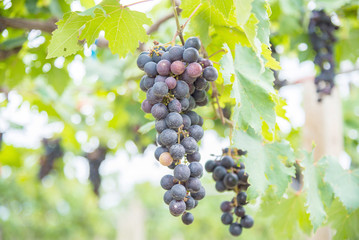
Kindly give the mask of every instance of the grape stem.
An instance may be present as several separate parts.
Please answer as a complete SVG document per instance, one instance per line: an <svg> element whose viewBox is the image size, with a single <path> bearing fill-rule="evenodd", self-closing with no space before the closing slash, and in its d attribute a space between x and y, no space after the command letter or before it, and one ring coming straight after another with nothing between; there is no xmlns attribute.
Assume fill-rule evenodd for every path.
<svg viewBox="0 0 359 240"><path fill-rule="evenodd" d="M141 1L135 2L124 6L124 8L138 4L151 1L153 0L143 0Z"/></svg>
<svg viewBox="0 0 359 240"><path fill-rule="evenodd" d="M225 49L221 49L212 54L207 57L210 58L217 54L222 52L226 53L229 52Z"/></svg>
<svg viewBox="0 0 359 240"><path fill-rule="evenodd" d="M202 4L203 3L200 3L191 14L184 24L181 28L182 32L190 20L200 7Z"/></svg>

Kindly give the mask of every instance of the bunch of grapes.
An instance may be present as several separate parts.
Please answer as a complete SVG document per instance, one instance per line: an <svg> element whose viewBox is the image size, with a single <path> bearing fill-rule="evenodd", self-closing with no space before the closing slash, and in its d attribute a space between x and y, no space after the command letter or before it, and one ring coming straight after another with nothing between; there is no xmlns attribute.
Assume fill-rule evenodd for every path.
<svg viewBox="0 0 359 240"><path fill-rule="evenodd" d="M333 45L337 40L334 35L334 31L339 27L333 24L330 17L322 10L318 11L313 11L312 14L309 25L308 30L310 38L313 48L316 52L314 63L318 65L321 69L321 73L315 78L315 83L317 87L317 91L319 95L318 101L320 101L323 94L329 95L331 91L334 86L334 80L335 74L334 69L335 67L333 53Z"/></svg>
<svg viewBox="0 0 359 240"><path fill-rule="evenodd" d="M222 224L229 225L229 232L234 236L239 236L242 232L242 228L251 228L255 222L251 216L247 215L243 206L247 204L247 196L246 191L249 186L248 181L248 175L245 171L245 167L243 163L236 163L235 158L246 154L246 152L241 150L227 148L223 150L223 155L216 158L216 160L210 160L206 162L205 167L206 171L212 173L212 177L216 182L215 187L218 192L230 191L234 191L236 195L231 201L224 201L221 203L220 208L223 213L221 217Z"/></svg>
<svg viewBox="0 0 359 240"><path fill-rule="evenodd" d="M218 74L211 61L200 57L199 52L201 45L200 39L192 37L187 39L184 46L174 45L175 46L156 45L149 51L142 52L137 59L137 66L147 74L140 80L140 88L145 92L147 97L142 104L143 111L151 114L156 120L155 127L158 133L157 140L158 147L155 152L155 158L163 165L173 170L173 175L165 175L161 180L161 185L166 191L164 195L164 202L169 205L169 211L174 216L182 216L183 223L187 225L192 223L194 219L193 215L188 211L196 207L199 201L205 197L205 191L199 179L203 173L203 166L199 163L201 156L198 150L198 143L203 136L204 132L202 128L203 118L193 111L197 106L205 106L209 100L206 92L210 89L209 83L217 80Z"/></svg>

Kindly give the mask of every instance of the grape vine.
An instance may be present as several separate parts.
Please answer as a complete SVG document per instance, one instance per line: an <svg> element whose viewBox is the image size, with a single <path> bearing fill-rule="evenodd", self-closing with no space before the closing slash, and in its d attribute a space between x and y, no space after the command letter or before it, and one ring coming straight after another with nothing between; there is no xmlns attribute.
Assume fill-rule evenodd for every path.
<svg viewBox="0 0 359 240"><path fill-rule="evenodd" d="M209 82L213 82L218 78L218 73L210 60L200 57L199 51L201 46L200 39L191 36L183 45L160 45L156 42L154 47L149 51L142 52L137 59L137 66L146 73L140 81L140 89L146 93L146 98L142 103L142 110L147 113L151 113L156 120L155 127L158 134L157 141L158 146L155 152L155 158L163 165L173 170L173 175L165 175L161 180L161 185L163 189L167 190L164 195L164 202L169 205L170 213L174 216L182 216L182 222L187 225L191 224L194 219L193 215L188 211L196 207L199 201L205 197L205 190L199 179L203 174L203 166L199 163L201 156L198 150L198 143L203 136L204 132L202 128L203 118L193 111L197 106L206 106L209 100L206 92L210 89Z"/></svg>

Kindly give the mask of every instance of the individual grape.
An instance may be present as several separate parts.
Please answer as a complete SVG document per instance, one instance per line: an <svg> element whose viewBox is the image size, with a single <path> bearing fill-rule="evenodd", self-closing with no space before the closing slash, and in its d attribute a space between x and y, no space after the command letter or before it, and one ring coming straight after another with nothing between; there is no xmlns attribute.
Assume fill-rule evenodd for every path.
<svg viewBox="0 0 359 240"><path fill-rule="evenodd" d="M162 120L156 120L155 124L155 128L158 133L162 133L161 132L168 128L164 119L160 119Z"/></svg>
<svg viewBox="0 0 359 240"><path fill-rule="evenodd" d="M171 62L167 60L160 60L157 64L156 69L158 73L159 74L165 76L169 75L171 70Z"/></svg>
<svg viewBox="0 0 359 240"><path fill-rule="evenodd" d="M171 62L171 60L169 52L166 52L162 54L161 59L162 60L167 60Z"/></svg>
<svg viewBox="0 0 359 240"><path fill-rule="evenodd" d="M248 176L245 171L246 170L242 169L237 172L237 176L239 180L239 181L246 182L247 182Z"/></svg>
<svg viewBox="0 0 359 240"><path fill-rule="evenodd" d="M154 85L155 79L151 77L145 75L144 80L144 86L147 90L153 86Z"/></svg>
<svg viewBox="0 0 359 240"><path fill-rule="evenodd" d="M184 98L180 100L181 107L181 111L184 111L188 109L189 105L189 100L186 98Z"/></svg>
<svg viewBox="0 0 359 240"><path fill-rule="evenodd" d="M167 190L169 191L166 191L163 197L164 202L168 205L170 204L170 203L173 199L172 195L171 190Z"/></svg>
<svg viewBox="0 0 359 240"><path fill-rule="evenodd" d="M206 97L207 96L205 91L203 90L195 90L193 94L192 95L192 96L195 100L196 102L200 102L204 100Z"/></svg>
<svg viewBox="0 0 359 240"><path fill-rule="evenodd" d="M188 162L192 163L193 162L199 162L201 158L201 154L199 152L195 152L191 154L187 154L187 158Z"/></svg>
<svg viewBox="0 0 359 240"><path fill-rule="evenodd" d="M203 100L199 102L196 101L196 105L199 106L206 106L208 104L209 100L207 96L205 96L204 100Z"/></svg>
<svg viewBox="0 0 359 240"><path fill-rule="evenodd" d="M188 84L191 84L195 82L197 78L195 77L190 77L187 71L185 70L183 74L182 74L180 78Z"/></svg>
<svg viewBox="0 0 359 240"><path fill-rule="evenodd" d="M176 166L174 170L174 177L179 181L187 181L189 179L190 175L190 170L187 165L184 164L180 164Z"/></svg>
<svg viewBox="0 0 359 240"><path fill-rule="evenodd" d="M245 215L245 216L241 218L240 225L241 223L242 227L247 228L251 228L253 226L254 222L253 218L251 216L247 215Z"/></svg>
<svg viewBox="0 0 359 240"><path fill-rule="evenodd" d="M177 113L181 112L182 106L179 100L175 99L171 100L168 104L168 108L170 112L177 112Z"/></svg>
<svg viewBox="0 0 359 240"><path fill-rule="evenodd" d="M182 217L182 222L187 225L191 225L189 224L193 223L194 219L194 216L191 214L193 213L187 212L183 214Z"/></svg>
<svg viewBox="0 0 359 240"><path fill-rule="evenodd" d="M183 123L183 119L181 115L179 113L175 112L171 112L165 117L166 125L170 128L174 129L178 129Z"/></svg>
<svg viewBox="0 0 359 240"><path fill-rule="evenodd" d="M192 125L196 125L198 123L199 119L199 117L197 113L193 111L190 111L186 112L186 115L189 116L190 120L191 118L191 123Z"/></svg>
<svg viewBox="0 0 359 240"><path fill-rule="evenodd" d="M162 143L166 146L171 146L176 143L178 138L177 134L174 130L170 129L165 129L164 131L160 133L159 138L161 142Z"/></svg>
<svg viewBox="0 0 359 240"><path fill-rule="evenodd" d="M158 120L165 118L168 114L167 106L162 103L158 103L154 105L151 110L151 114L154 115L152 116Z"/></svg>
<svg viewBox="0 0 359 240"><path fill-rule="evenodd" d="M212 175L215 181L218 181L223 179L227 173L227 170L222 166L218 166L214 169L213 174L214 175Z"/></svg>
<svg viewBox="0 0 359 240"><path fill-rule="evenodd" d="M193 162L191 163L190 163L188 167L189 167L191 174L190 176L193 177L200 177L203 173L203 166L198 162Z"/></svg>
<svg viewBox="0 0 359 240"><path fill-rule="evenodd" d="M235 215L239 217L243 217L245 215L245 211L244 207L240 206L237 206L234 210Z"/></svg>
<svg viewBox="0 0 359 240"><path fill-rule="evenodd" d="M183 128L184 130L188 130L190 128L191 124L191 119L185 114L181 114L183 121L183 126L184 124Z"/></svg>
<svg viewBox="0 0 359 240"><path fill-rule="evenodd" d="M195 204L194 208L196 208L199 202L198 200L195 200Z"/></svg>
<svg viewBox="0 0 359 240"><path fill-rule="evenodd" d="M157 72L156 67L158 65L154 62L147 62L144 66L144 70L147 75L151 77L155 77L157 74Z"/></svg>
<svg viewBox="0 0 359 240"><path fill-rule="evenodd" d="M152 55L152 59L155 63L159 63L161 61L162 57L162 54L165 52L162 50L158 51L157 53L155 52L154 51Z"/></svg>
<svg viewBox="0 0 359 240"><path fill-rule="evenodd" d="M137 66L141 69L143 70L146 63L151 62L152 60L152 58L147 54L140 54L138 58L137 59Z"/></svg>
<svg viewBox="0 0 359 240"><path fill-rule="evenodd" d="M197 142L201 140L204 134L204 131L201 126L195 125L193 125L189 128L188 133L189 131L189 136L193 137Z"/></svg>
<svg viewBox="0 0 359 240"><path fill-rule="evenodd" d="M145 92L147 92L148 89L145 87L144 81L147 76L148 75L145 75L141 78L140 83L140 89Z"/></svg>
<svg viewBox="0 0 359 240"><path fill-rule="evenodd" d="M229 169L234 165L234 161L233 158L232 158L229 156L224 156L221 161L221 165L227 169Z"/></svg>
<svg viewBox="0 0 359 240"><path fill-rule="evenodd" d="M202 69L201 65L195 62L191 63L186 67L187 74L188 72L189 77L195 78L199 77L202 73ZM208 80L207 77L206 79ZM149 73L148 75L150 75Z"/></svg>
<svg viewBox="0 0 359 240"><path fill-rule="evenodd" d="M196 90L193 84L191 83L192 84L188 84L189 88L189 94L191 94L192 95Z"/></svg>
<svg viewBox="0 0 359 240"><path fill-rule="evenodd" d="M197 178L190 177L186 182L186 188L192 193L196 193L200 191L202 185L201 184L200 180Z"/></svg>
<svg viewBox="0 0 359 240"><path fill-rule="evenodd" d="M238 193L237 197L237 201L240 205L244 205L246 204L247 194L245 192L241 192L239 193Z"/></svg>
<svg viewBox="0 0 359 240"><path fill-rule="evenodd" d="M201 44L200 40L196 37L191 37L187 39L184 45L185 50L186 49L192 47L198 50L200 49L201 45Z"/></svg>
<svg viewBox="0 0 359 240"><path fill-rule="evenodd" d="M229 201L223 201L220 206L221 211L224 212L229 212L231 211L233 207L231 202Z"/></svg>
<svg viewBox="0 0 359 240"><path fill-rule="evenodd" d="M206 192L203 186L202 185L199 191L195 193L191 193L191 196L196 200L201 200L205 197L206 193Z"/></svg>
<svg viewBox="0 0 359 240"><path fill-rule="evenodd" d="M203 58L201 58L197 61L205 68L211 66L213 66L213 64L211 60Z"/></svg>
<svg viewBox="0 0 359 240"><path fill-rule="evenodd" d="M157 103L160 103L162 100L162 98L160 98L154 95L153 90L153 88L152 88L148 89L148 90L146 94L146 97L149 103L153 105Z"/></svg>
<svg viewBox="0 0 359 240"><path fill-rule="evenodd" d="M198 60L199 56L198 50L192 47L188 47L190 48L186 48L183 53L183 60L188 63L196 62Z"/></svg>
<svg viewBox="0 0 359 240"><path fill-rule="evenodd" d="M211 160L210 160L206 162L205 165L205 170L208 172L213 172L217 165L215 161Z"/></svg>
<svg viewBox="0 0 359 240"><path fill-rule="evenodd" d="M189 106L187 110L190 111L196 107L196 103L193 97L191 95L189 98Z"/></svg>
<svg viewBox="0 0 359 240"><path fill-rule="evenodd" d="M184 147L180 144L175 144L170 147L169 151L171 155L174 160L180 160L184 157L185 153L185 151Z"/></svg>
<svg viewBox="0 0 359 240"><path fill-rule="evenodd" d="M161 179L160 184L162 188L166 190L170 190L174 185L174 177L171 175L168 174L164 176Z"/></svg>
<svg viewBox="0 0 359 240"><path fill-rule="evenodd" d="M171 214L174 216L179 216L185 211L186 207L185 202L182 200L178 201L176 200L172 200L169 205L169 209Z"/></svg>
<svg viewBox="0 0 359 240"><path fill-rule="evenodd" d="M195 200L190 196L188 196L186 201L185 202L186 206L186 210L190 210L194 208L195 206Z"/></svg>
<svg viewBox="0 0 359 240"><path fill-rule="evenodd" d="M227 173L223 180L224 183L227 188L234 188L238 183L238 178L236 174L232 173Z"/></svg>
<svg viewBox="0 0 359 240"><path fill-rule="evenodd" d="M211 82L216 80L218 77L218 73L217 69L212 66L208 66L210 67L206 67L203 72L203 76L206 80Z"/></svg>
<svg viewBox="0 0 359 240"><path fill-rule="evenodd" d="M233 220L233 218L232 214L228 212L224 212L221 217L221 220L224 225L228 225L232 224Z"/></svg>
<svg viewBox="0 0 359 240"><path fill-rule="evenodd" d="M184 72L186 67L184 63L180 61L174 61L170 66L170 70L172 73L176 75L180 75Z"/></svg>
<svg viewBox="0 0 359 240"><path fill-rule="evenodd" d="M177 80L176 79L172 77L168 77L167 79L166 77L165 83L167 84L168 88L169 89L173 89L175 88L177 84Z"/></svg>
<svg viewBox="0 0 359 240"><path fill-rule="evenodd" d="M141 105L142 110L146 113L151 113L151 110L153 105L149 103L149 102L148 100L144 100Z"/></svg>
<svg viewBox="0 0 359 240"><path fill-rule="evenodd" d="M205 78L201 77L199 77L199 79L198 77L194 83L195 88L198 90L204 90L206 87L208 83Z"/></svg>
<svg viewBox="0 0 359 240"><path fill-rule="evenodd" d="M223 181L216 181L215 187L218 192L225 192L223 191L227 190L227 188L224 183Z"/></svg>
<svg viewBox="0 0 359 240"><path fill-rule="evenodd" d="M181 142L181 143L184 147L186 151L186 153L190 153L189 154L196 152L198 149L197 143L195 139L191 137L185 137Z"/></svg>
<svg viewBox="0 0 359 240"><path fill-rule="evenodd" d="M183 185L179 184L175 184L171 189L171 192L173 199L178 200L183 200L187 193L187 191L185 187Z"/></svg>
<svg viewBox="0 0 359 240"><path fill-rule="evenodd" d="M172 161L173 163L173 159L170 154L171 153L165 152L164 152L160 155L159 160L159 161L162 165L167 166L171 165Z"/></svg>
<svg viewBox="0 0 359 240"><path fill-rule="evenodd" d="M160 98L161 97L163 98L168 92L168 88L166 83L162 82L158 82L153 85L153 92L155 95L155 96Z"/></svg>
<svg viewBox="0 0 359 240"><path fill-rule="evenodd" d="M158 75L155 77L155 82L154 80L155 83L160 82L165 82L165 81L167 77L168 76L164 76Z"/></svg>
<svg viewBox="0 0 359 240"><path fill-rule="evenodd" d="M179 80L178 82L177 80L177 84L176 86L173 90L173 92L174 96L178 99L182 99L186 97L189 93L189 88L186 82Z"/></svg>
<svg viewBox="0 0 359 240"><path fill-rule="evenodd" d="M242 226L239 224L235 222L236 223L232 223L230 226L229 231L231 234L231 235L235 236L239 236L242 232Z"/></svg>
<svg viewBox="0 0 359 240"><path fill-rule="evenodd" d="M168 152L168 149L165 147L157 147L154 154L156 159L159 160L160 156L163 152Z"/></svg>
<svg viewBox="0 0 359 240"><path fill-rule="evenodd" d="M172 62L179 60L181 60L183 55L184 49L183 47L177 46L173 46L169 51L169 56Z"/></svg>

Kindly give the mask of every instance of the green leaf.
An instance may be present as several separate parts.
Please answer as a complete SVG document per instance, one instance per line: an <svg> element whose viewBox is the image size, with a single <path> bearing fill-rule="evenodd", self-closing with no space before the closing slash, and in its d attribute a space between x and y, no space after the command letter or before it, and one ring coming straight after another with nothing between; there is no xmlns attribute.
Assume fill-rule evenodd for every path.
<svg viewBox="0 0 359 240"><path fill-rule="evenodd" d="M148 132L154 128L155 126L155 121L150 121L152 122L149 122L141 126L138 131L139 133L144 134Z"/></svg>
<svg viewBox="0 0 359 240"><path fill-rule="evenodd" d="M223 0L210 0L210 3L217 9L227 18L228 18L231 11L233 5L233 1Z"/></svg>
<svg viewBox="0 0 359 240"><path fill-rule="evenodd" d="M268 144L264 144L259 136L255 135L249 130L247 132L241 131L236 131L234 137L234 143L235 147L248 151L247 155L244 158L246 167L249 177L249 181L251 185L249 189L251 188L249 197L252 198L257 196L263 194L270 185L274 187L277 197L281 197L284 193L291 181L291 177L295 176L294 160L294 156L290 145L286 142L277 142Z"/></svg>
<svg viewBox="0 0 359 240"><path fill-rule="evenodd" d="M51 70L46 74L47 76L47 80L49 85L51 85L58 94L59 95L61 95L66 88L71 79L70 78L67 71L63 69L59 69L52 65Z"/></svg>
<svg viewBox="0 0 359 240"><path fill-rule="evenodd" d="M313 152L310 153L304 152L304 158L300 165L304 168L303 175L303 182L304 180L303 187L307 193L306 202L307 210L310 215L310 219L315 232L323 222L326 216L323 204L320 197L319 190L318 181L320 178L315 165L313 157Z"/></svg>
<svg viewBox="0 0 359 240"><path fill-rule="evenodd" d="M10 39L9 39L1 43L0 44L0 49L5 50L10 50L15 48L20 47L27 41L27 36L20 36L22 37L18 37Z"/></svg>
<svg viewBox="0 0 359 240"><path fill-rule="evenodd" d="M270 68L274 70L279 70L281 69L280 64L277 60L272 57L272 53L270 49L267 45L263 44L262 45L262 55L267 61L264 66Z"/></svg>
<svg viewBox="0 0 359 240"><path fill-rule="evenodd" d="M253 0L237 0L235 1L236 7L236 14L237 22L239 26L243 26L248 20L251 14Z"/></svg>

